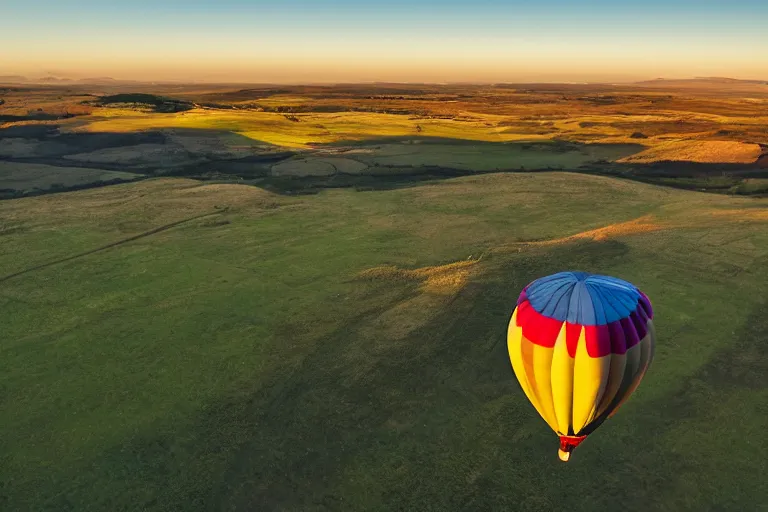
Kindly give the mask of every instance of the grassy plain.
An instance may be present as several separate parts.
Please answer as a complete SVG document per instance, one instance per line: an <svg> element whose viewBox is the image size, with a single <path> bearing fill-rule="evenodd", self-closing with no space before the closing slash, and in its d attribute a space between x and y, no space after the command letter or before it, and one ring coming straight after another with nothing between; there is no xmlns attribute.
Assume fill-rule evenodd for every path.
<svg viewBox="0 0 768 512"><path fill-rule="evenodd" d="M761 346L768 316L768 201L676 190L598 176L552 172L541 174L484 174L389 191L326 190L311 196L287 197L251 187L172 178L0 202L0 351L0 483L0 503L4 510L598 510L759 510L763 503L768 360ZM556 440L517 386L505 351L506 324L520 289L534 278L568 267L631 279L650 295L656 308L659 343L653 367L632 400L581 447L567 466L556 460Z"/></svg>
<svg viewBox="0 0 768 512"><path fill-rule="evenodd" d="M768 360L762 347L768 323L768 198L768 91L763 83L652 83L631 86L563 85L436 86L395 84L275 87L107 85L0 87L0 187L9 199L0 205L0 510L351 510L617 510L640 511L765 510ZM566 466L556 459L556 438L526 400L512 373L506 352L505 329L520 289L531 280L567 268L620 276L639 285L653 300L659 338L655 361L639 390L620 412L585 442ZM139 181L102 187L104 178ZM707 194L678 188L705 189L733 194Z"/></svg>

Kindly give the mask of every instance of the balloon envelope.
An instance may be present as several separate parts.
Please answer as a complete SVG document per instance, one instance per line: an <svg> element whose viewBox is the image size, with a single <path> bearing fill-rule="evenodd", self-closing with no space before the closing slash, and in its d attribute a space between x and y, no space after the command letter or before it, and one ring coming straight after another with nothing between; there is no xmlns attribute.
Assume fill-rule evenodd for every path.
<svg viewBox="0 0 768 512"><path fill-rule="evenodd" d="M525 394L541 416L560 437L559 457L566 462L572 450L621 406L639 385L653 357L655 338L652 307L649 298L629 282L613 277L570 271L537 279L524 288L519 297L508 327L508 350L514 372Z"/></svg>

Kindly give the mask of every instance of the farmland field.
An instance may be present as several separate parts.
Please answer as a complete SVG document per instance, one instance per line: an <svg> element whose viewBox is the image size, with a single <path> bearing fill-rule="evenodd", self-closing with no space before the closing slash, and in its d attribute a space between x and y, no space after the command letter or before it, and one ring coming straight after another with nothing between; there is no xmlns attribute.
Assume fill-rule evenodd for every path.
<svg viewBox="0 0 768 512"><path fill-rule="evenodd" d="M768 361L764 348L768 321L768 180L766 162L768 91L748 84L730 91L653 86L604 86L313 86L265 88L133 86L46 88L0 88L0 193L0 278L0 510L282 510L400 510L643 511L765 510ZM527 400L512 371L506 347L507 324L521 289L536 278L568 268L612 275L634 282L653 302L658 340L654 362L642 384L623 408L577 449L568 465L557 461L557 439Z"/></svg>

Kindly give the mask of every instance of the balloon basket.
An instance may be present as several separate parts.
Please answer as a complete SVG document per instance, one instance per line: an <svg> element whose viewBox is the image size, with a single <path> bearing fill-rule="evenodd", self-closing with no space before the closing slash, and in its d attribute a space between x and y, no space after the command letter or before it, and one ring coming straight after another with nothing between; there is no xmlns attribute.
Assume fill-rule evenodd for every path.
<svg viewBox="0 0 768 512"><path fill-rule="evenodd" d="M569 462L571 452L582 442L586 439L587 435L583 436L559 436L560 442L558 453L559 459L564 462Z"/></svg>

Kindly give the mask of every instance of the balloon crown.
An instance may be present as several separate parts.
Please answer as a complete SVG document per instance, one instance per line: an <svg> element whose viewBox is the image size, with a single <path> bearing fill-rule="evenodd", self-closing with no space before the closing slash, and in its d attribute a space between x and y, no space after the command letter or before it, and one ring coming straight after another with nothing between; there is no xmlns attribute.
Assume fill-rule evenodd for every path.
<svg viewBox="0 0 768 512"><path fill-rule="evenodd" d="M524 288L518 300L518 305L527 300L536 312L546 317L562 322L587 326L604 325L626 318L641 305L649 319L653 316L651 304L648 298L633 284L619 278L580 271L564 271L537 279Z"/></svg>

